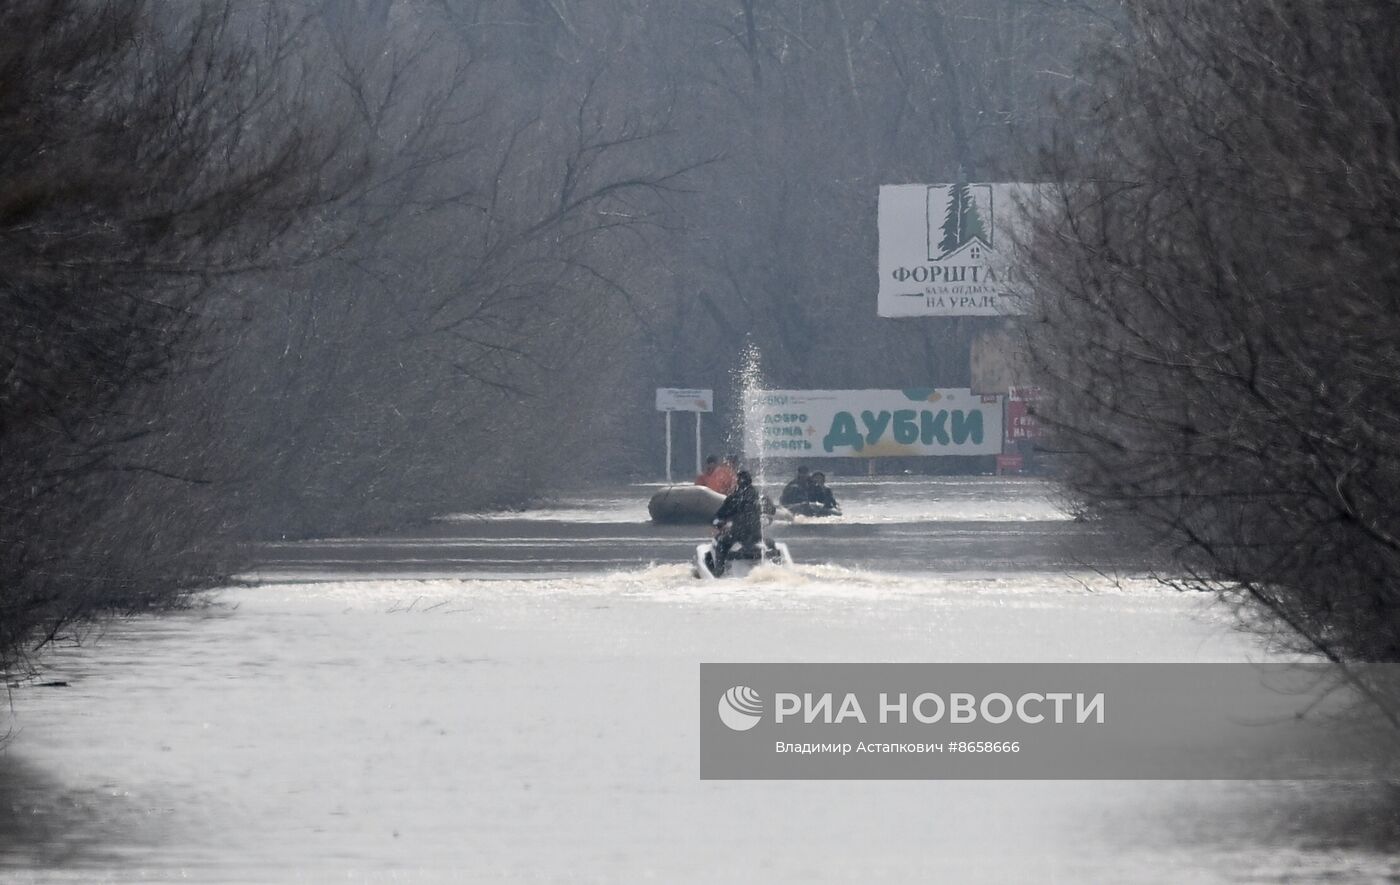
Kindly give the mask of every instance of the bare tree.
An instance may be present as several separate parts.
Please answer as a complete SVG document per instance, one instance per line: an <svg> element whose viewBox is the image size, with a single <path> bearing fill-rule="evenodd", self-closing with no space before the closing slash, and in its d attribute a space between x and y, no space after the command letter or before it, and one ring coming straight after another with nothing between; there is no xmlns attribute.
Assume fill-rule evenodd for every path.
<svg viewBox="0 0 1400 885"><path fill-rule="evenodd" d="M158 605L211 578L220 568L201 547L200 533L220 524L220 514L194 505L191 491L206 482L195 450L151 458L171 426L192 423L165 415L160 390L186 365L211 314L236 307L239 279L274 266L291 266L334 251L350 234L327 221L327 211L360 193L374 154L306 60L310 19L216 1L181 6L81 0L22 0L0 9L0 171L0 324L0 499L5 509L5 543L0 555L0 663L12 664L28 635L53 638L64 625L95 611Z"/></svg>
<svg viewBox="0 0 1400 885"><path fill-rule="evenodd" d="M352 203L374 230L326 259L260 284L267 291L247 322L230 322L215 337L227 353L212 375L192 375L181 412L208 413L217 442L221 483L239 496L235 527L245 536L364 531L464 508L519 503L564 476L585 475L616 458L620 414L598 407L628 372L629 341L646 321L638 270L658 267L654 252L705 161L678 149L666 93L646 101L621 93L611 68L595 58L566 63L557 54L559 34L529 29L552 48L538 53L480 40L481 8L409 9L395 26L431 36L428 47L416 36L391 53L356 44L369 38L361 29L336 39L334 68L358 86L352 106L382 142L397 146L419 129L420 108L430 105L436 128L410 139L411 148L375 160L374 186ZM568 68L552 86L522 68L543 63ZM204 394L211 386L227 393L216 409ZM396 90L423 83L438 84L391 100Z"/></svg>
<svg viewBox="0 0 1400 885"><path fill-rule="evenodd" d="M1066 479L1079 498L1107 517L1154 531L1178 553L1193 586L1216 590L1265 618L1255 623L1334 661L1400 661L1400 510L1400 394L1400 315L1397 311L1400 109L1396 67L1388 57L1400 30L1395 7L1381 2L1322 7L1292 0L1253 0L1244 4L1135 0L1130 25L1094 56L1063 142L1047 159L1058 182L1025 251L1039 310L1024 327L1033 368L1053 394L1042 415L1057 430Z"/></svg>

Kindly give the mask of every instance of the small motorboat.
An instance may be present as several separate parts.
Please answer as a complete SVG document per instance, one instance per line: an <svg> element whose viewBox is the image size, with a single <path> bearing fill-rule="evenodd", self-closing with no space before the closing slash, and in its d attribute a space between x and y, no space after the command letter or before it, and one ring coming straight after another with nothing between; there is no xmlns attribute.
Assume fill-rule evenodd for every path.
<svg viewBox="0 0 1400 885"><path fill-rule="evenodd" d="M693 565L693 575L703 580L714 580L724 577L744 577L757 566L765 563L782 566L791 566L793 561L786 544L766 539L759 543L747 545L734 543L724 560L723 568L717 571L717 540L697 546Z"/></svg>
<svg viewBox="0 0 1400 885"><path fill-rule="evenodd" d="M787 511L794 516L813 517L837 517L843 515L840 506L833 507L813 502L802 502L786 505Z"/></svg>

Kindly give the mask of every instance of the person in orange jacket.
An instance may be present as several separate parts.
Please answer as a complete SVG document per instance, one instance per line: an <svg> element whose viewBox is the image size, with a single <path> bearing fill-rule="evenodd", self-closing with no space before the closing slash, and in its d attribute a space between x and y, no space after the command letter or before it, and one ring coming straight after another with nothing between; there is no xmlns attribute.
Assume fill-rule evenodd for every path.
<svg viewBox="0 0 1400 885"><path fill-rule="evenodd" d="M723 495L727 496L733 493L737 487L737 474L734 468L728 463L722 462L714 455L709 455L706 460L703 472L695 478L694 484L705 486Z"/></svg>

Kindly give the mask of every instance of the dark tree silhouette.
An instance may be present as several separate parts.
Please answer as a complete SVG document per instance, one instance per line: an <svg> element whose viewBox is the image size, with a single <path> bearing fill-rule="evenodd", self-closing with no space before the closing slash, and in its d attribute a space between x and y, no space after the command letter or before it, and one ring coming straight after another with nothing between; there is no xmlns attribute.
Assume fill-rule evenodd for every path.
<svg viewBox="0 0 1400 885"><path fill-rule="evenodd" d="M1400 17L1391 3L1367 2L1328 7L1291 0L1258 0L1227 6L1194 0L1135 0L1129 29L1095 55L1075 110L1076 126L1048 159L1058 181L1024 253L1039 306L1025 326L1027 354L1049 396L1039 412L1056 431L1065 476L1076 497L1107 518L1156 533L1189 569L1185 585L1220 591L1272 635L1336 661L1400 661L1400 387L1400 315L1395 298L1400 289L1400 166L1400 82L1390 51L1400 37Z"/></svg>
<svg viewBox="0 0 1400 885"><path fill-rule="evenodd" d="M174 486L200 481L171 464L141 459L140 442L158 430L139 393L166 377L199 321L201 299L219 280L279 261L293 261L306 244L286 237L291 227L348 193L365 167L363 154L348 148L338 130L307 105L292 57L300 37L298 23L275 14L250 22L234 4L203 3L168 9L137 2L20 0L0 8L0 200L0 341L0 500L4 500L6 537L0 560L0 664L37 625L49 636L71 619L100 606L137 607L170 594L189 540L176 517L135 511L129 486L143 477Z"/></svg>

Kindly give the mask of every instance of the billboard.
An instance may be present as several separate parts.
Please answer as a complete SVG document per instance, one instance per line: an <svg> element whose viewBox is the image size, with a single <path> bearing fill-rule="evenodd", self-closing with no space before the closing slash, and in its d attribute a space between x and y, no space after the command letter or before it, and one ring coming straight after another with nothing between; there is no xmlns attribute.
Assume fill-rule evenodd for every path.
<svg viewBox="0 0 1400 885"><path fill-rule="evenodd" d="M746 456L809 458L842 457L866 458L959 455L992 455L1001 453L1003 428L1001 396L975 395L968 389L928 389L892 390L759 390L751 394L746 405Z"/></svg>
<svg viewBox="0 0 1400 885"><path fill-rule="evenodd" d="M691 389L657 388L656 393L656 410L663 411L711 412L713 408L713 389Z"/></svg>
<svg viewBox="0 0 1400 885"><path fill-rule="evenodd" d="M878 315L885 317L953 316L964 315L994 316L1022 312L1013 287L1009 259L1012 229L1020 220L1020 206L1034 195L1033 185L1014 183L965 183L886 185L880 187L878 213L879 255Z"/></svg>

